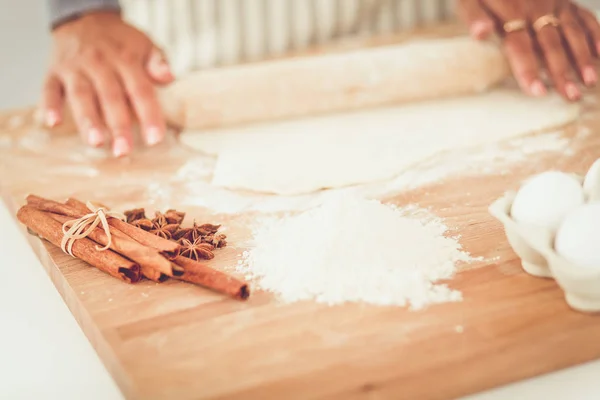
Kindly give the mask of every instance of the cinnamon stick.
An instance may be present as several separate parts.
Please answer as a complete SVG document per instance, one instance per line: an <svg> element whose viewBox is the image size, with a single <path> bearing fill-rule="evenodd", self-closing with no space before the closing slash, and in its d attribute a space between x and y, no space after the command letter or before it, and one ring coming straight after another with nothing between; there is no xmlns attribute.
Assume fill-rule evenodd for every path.
<svg viewBox="0 0 600 400"><path fill-rule="evenodd" d="M29 205L44 212L66 216L77 219L91 212L86 205L80 202L72 202L76 206L74 207L70 205L61 203L34 195L29 195L26 199ZM141 266L142 274L149 279L158 282L163 282L166 278L161 271L150 267L146 263ZM138 241L115 228L112 222L115 221L122 222L114 218L108 218L111 234L119 234L139 243ZM173 264L169 263L168 269L164 274L170 276L183 273L178 268L176 272L172 269ZM161 252L161 254L167 256Z"/></svg>
<svg viewBox="0 0 600 400"><path fill-rule="evenodd" d="M84 238L74 242L72 249L73 255L102 271L122 280L129 283L134 283L140 281L140 269L139 265L132 261L127 259L111 250L99 251L96 248L97 244L90 239ZM28 229L58 247L60 247L63 236L62 228L62 224L54 219L49 214L29 205L20 208L17 214L19 221L28 227Z"/></svg>
<svg viewBox="0 0 600 400"><path fill-rule="evenodd" d="M205 287L241 300L245 300L250 296L250 291L247 284L232 277L222 272L216 270L203 263L198 262L182 256L175 257L174 263L183 268L184 274L175 278Z"/></svg>
<svg viewBox="0 0 600 400"><path fill-rule="evenodd" d="M120 231L135 241L145 246L153 247L170 260L174 259L179 253L180 246L176 243L159 237L129 224L114 218L108 218L109 225ZM84 203L78 200L71 198L67 200L66 204L47 199L34 195L29 195L26 199L28 204L40 210L76 218L80 218L87 213L91 212Z"/></svg>
<svg viewBox="0 0 600 400"><path fill-rule="evenodd" d="M110 225L117 229L142 245L151 247L157 250L170 260L172 260L179 255L180 247L178 243L160 237L117 219L111 218L108 221ZM84 214L90 212L86 205L82 202L73 198L69 198L66 203L66 207L78 210Z"/></svg>
<svg viewBox="0 0 600 400"><path fill-rule="evenodd" d="M33 195L28 195L26 199L27 204L39 210L67 216L74 218L80 218L84 215L90 212L86 207L87 212L82 212L67 205L51 200L43 198L39 196Z"/></svg>
<svg viewBox="0 0 600 400"><path fill-rule="evenodd" d="M111 218L108 221L112 228L111 231L123 235L141 245L146 246L158 251L163 256L170 260L174 259L179 253L180 246L168 240L158 237L139 228L119 220ZM175 264L171 264L172 271L166 275L150 268L144 265L141 265L143 276L155 282L164 282L170 276L177 276L183 274L183 269ZM66 205L84 214L91 212L86 204L74 198L70 198L66 200Z"/></svg>
<svg viewBox="0 0 600 400"><path fill-rule="evenodd" d="M163 274L167 275L175 273L172 268L171 262L161 255L155 249L139 244L121 232L115 229L111 229L111 234L110 249L134 261L139 264L143 275L152 280L157 281L165 280L161 275ZM98 227L88 234L88 238L105 247L109 242L108 236L102 228ZM53 219L62 224L72 219L71 217L52 213L48 213Z"/></svg>
<svg viewBox="0 0 600 400"><path fill-rule="evenodd" d="M68 198L65 203L68 206L82 213L88 213L92 211L87 207L87 205L86 204L74 198Z"/></svg>
<svg viewBox="0 0 600 400"><path fill-rule="evenodd" d="M163 274L156 270L147 266L141 266L141 272L144 277L155 282L160 283L161 283L168 279L167 275Z"/></svg>

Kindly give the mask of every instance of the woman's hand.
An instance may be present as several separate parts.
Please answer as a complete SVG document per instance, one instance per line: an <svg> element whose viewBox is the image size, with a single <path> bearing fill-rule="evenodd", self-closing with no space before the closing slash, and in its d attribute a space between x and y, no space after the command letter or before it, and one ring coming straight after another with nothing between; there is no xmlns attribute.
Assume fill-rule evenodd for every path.
<svg viewBox="0 0 600 400"><path fill-rule="evenodd" d="M62 119L65 100L69 104L76 124L85 141L92 146L102 146L106 140L111 140L113 154L118 157L130 153L133 145L132 126L134 118L138 120L143 136L149 146L162 141L166 130L165 121L155 93L154 84L167 84L174 79L162 54L148 37L123 21L119 14L107 11L91 13L56 28L53 33L54 45L51 64L43 89L42 108L46 124L52 126L59 124Z"/></svg>
<svg viewBox="0 0 600 400"><path fill-rule="evenodd" d="M588 87L592 87L599 81L595 65L600 49L600 25L592 12L568 0L460 0L460 14L469 26L472 36L478 39L484 39L495 31L502 37L504 49L516 79L524 92L533 96L543 96L548 92L541 78L542 67L546 70L558 92L565 98L574 102L581 98L581 91L577 83L579 81Z"/></svg>

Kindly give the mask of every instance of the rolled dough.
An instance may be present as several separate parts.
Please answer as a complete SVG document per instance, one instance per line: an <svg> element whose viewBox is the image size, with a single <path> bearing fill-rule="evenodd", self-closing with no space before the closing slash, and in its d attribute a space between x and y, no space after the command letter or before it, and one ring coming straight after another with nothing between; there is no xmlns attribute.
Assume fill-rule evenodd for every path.
<svg viewBox="0 0 600 400"><path fill-rule="evenodd" d="M442 100L345 114L333 115L223 130L203 132L182 132L181 141L192 148L218 156L212 183L223 187L286 195L306 193L325 188L332 188L390 179L407 169L440 153L489 144L514 137L563 125L576 119L580 111L579 105L566 103L554 95L539 99L529 98L513 90L499 90L484 95Z"/></svg>

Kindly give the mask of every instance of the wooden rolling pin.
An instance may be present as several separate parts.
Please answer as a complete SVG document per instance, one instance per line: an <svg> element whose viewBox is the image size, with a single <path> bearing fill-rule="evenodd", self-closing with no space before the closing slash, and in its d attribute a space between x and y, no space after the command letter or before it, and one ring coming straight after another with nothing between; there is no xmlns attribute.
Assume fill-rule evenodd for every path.
<svg viewBox="0 0 600 400"><path fill-rule="evenodd" d="M173 84L169 89L173 97L180 99L184 107L184 126L188 129L200 129L364 108L389 104L422 100L475 93L499 83L509 76L509 67L500 49L494 44L474 41L467 37L450 38L393 45L344 52L283 59L196 72Z"/></svg>
<svg viewBox="0 0 600 400"><path fill-rule="evenodd" d="M379 44L363 43L362 49L354 46L313 49L300 56L198 71L184 77L167 87L158 89L158 96L169 125L174 128L203 129L350 110L400 103L476 93L498 84L510 75L509 67L499 47L495 43L477 42L466 37L441 37L436 33L420 35L417 41L397 43L398 37L380 39ZM67 112L64 122L53 130L71 132L76 128ZM453 26L444 35L451 34Z"/></svg>

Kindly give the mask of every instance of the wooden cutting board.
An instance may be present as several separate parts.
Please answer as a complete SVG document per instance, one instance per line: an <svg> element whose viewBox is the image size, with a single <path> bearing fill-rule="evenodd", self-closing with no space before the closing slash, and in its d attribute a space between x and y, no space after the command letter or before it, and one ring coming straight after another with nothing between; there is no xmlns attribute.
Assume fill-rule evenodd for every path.
<svg viewBox="0 0 600 400"><path fill-rule="evenodd" d="M462 271L448 285L463 292L464 302L434 306L416 313L400 308L351 304L333 307L307 302L281 305L268 294L255 291L248 302L242 303L182 282L123 284L31 236L27 237L68 306L127 398L134 399L376 399L449 399L600 358L600 316L582 314L569 309L556 282L525 275L505 238L501 226L487 212L488 205L506 190L514 189L523 178L551 167L582 174L600 154L600 114L592 109L578 122L564 129L563 134L573 140L569 154L540 154L497 174L458 176L386 199L395 205L413 204L428 207L460 235L463 247L474 256L487 260ZM31 109L0 116L0 169L1 195L13 214L29 192L60 200L70 196L98 201L120 210L136 206L160 209L175 207L188 212L188 218L226 225L230 246L220 251L212 265L229 272L249 235L247 224L253 214L220 215L182 201L188 183L174 178L195 155L173 142L140 152L128 160L107 160L81 146L72 133L41 131L31 126ZM587 128L592 134L580 134Z"/></svg>
<svg viewBox="0 0 600 400"><path fill-rule="evenodd" d="M123 284L29 235L33 247L77 320L128 399L160 399L241 398L255 399L366 398L448 399L600 358L600 316L583 315L568 308L555 281L531 277L523 272L498 223L487 214L487 206L504 191L514 187L524 177L551 167L582 173L600 153L600 136L593 134L577 141L571 156L538 156L500 176L458 177L388 199L397 204L415 203L430 208L461 234L461 245L475 256L490 260L460 273L449 285L463 292L464 302L430 307L426 311L410 312L400 308L353 305L330 307L309 302L289 305L278 304L268 294L257 292L244 304L181 282ZM122 179L111 163L101 164L103 174L93 179L66 179L50 172L54 167L46 158L33 154L21 154L1 163L2 196L13 214L30 191L60 199L70 195L98 200L117 208L147 204L143 192L134 186L115 190L110 181ZM205 210L184 206L189 215L203 221L222 222L228 227L231 246L221 251L213 264L220 269L234 264L242 249L237 247L249 233L243 228L250 215L211 215ZM128 166L137 180L144 174L159 183L176 169L171 165L145 165L132 162ZM599 116L582 123L593 129L600 128ZM2 136L16 138L22 133L4 129ZM177 205L158 201L154 206L161 208Z"/></svg>

